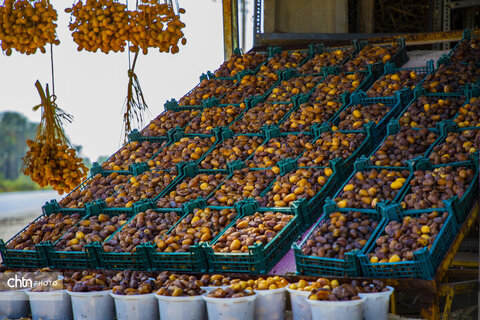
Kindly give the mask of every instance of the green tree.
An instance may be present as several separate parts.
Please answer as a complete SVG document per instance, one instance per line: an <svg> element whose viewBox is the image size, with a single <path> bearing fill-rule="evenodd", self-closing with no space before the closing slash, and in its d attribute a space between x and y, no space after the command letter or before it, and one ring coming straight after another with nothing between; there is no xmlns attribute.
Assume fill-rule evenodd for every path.
<svg viewBox="0 0 480 320"><path fill-rule="evenodd" d="M22 162L22 158L25 154L27 149L26 140L34 137L37 124L31 123L21 114L14 112L6 112L1 114L0 123L0 177L9 180L15 180L19 175Z"/></svg>

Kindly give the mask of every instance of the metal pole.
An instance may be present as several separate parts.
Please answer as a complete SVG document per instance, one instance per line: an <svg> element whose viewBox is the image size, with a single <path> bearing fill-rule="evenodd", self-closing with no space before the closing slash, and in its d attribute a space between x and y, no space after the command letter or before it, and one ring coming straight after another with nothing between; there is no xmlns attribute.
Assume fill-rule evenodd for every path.
<svg viewBox="0 0 480 320"><path fill-rule="evenodd" d="M241 18L242 24L241 43L242 50L244 53L246 46L246 0L241 0Z"/></svg>

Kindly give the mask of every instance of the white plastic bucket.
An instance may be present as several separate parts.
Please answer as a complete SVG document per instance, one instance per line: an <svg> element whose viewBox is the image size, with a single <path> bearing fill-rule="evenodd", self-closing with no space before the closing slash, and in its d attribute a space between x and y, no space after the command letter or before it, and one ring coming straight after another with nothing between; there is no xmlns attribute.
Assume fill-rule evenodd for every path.
<svg viewBox="0 0 480 320"><path fill-rule="evenodd" d="M0 291L0 318L17 318L28 317L30 313L29 302L28 296L25 292L25 289L18 290Z"/></svg>
<svg viewBox="0 0 480 320"><path fill-rule="evenodd" d="M203 295L203 299L205 300L207 305L208 319L211 320L254 320L256 294L244 297L234 298L222 298L206 297L207 293Z"/></svg>
<svg viewBox="0 0 480 320"><path fill-rule="evenodd" d="M359 293L359 296L365 299L363 307L363 320L386 320L388 317L389 305L390 297L395 288L387 286L389 290L384 292L374 293Z"/></svg>
<svg viewBox="0 0 480 320"><path fill-rule="evenodd" d="M115 317L115 307L113 298L110 296L111 290L105 291L81 292L75 292L67 291L71 298L74 320L113 320Z"/></svg>
<svg viewBox="0 0 480 320"><path fill-rule="evenodd" d="M47 319L52 320L69 320L73 319L72 310L71 299L65 290L61 290L45 292L33 292L27 289L26 293L30 300L30 306L33 320Z"/></svg>
<svg viewBox="0 0 480 320"><path fill-rule="evenodd" d="M357 300L345 301L331 301L311 300L307 299L311 309L312 316L312 320L322 320L326 319L345 320L362 320L362 313L364 301L365 299L361 297L361 298Z"/></svg>
<svg viewBox="0 0 480 320"><path fill-rule="evenodd" d="M290 296L292 310L293 316L293 320L312 320L312 315L310 306L307 302L307 299L311 292L309 291L304 291L294 290L287 287L287 291L289 292Z"/></svg>
<svg viewBox="0 0 480 320"><path fill-rule="evenodd" d="M114 299L116 312L117 320L127 320L131 319L148 320L158 320L159 318L158 304L154 293L147 294L131 295L120 295L111 293L111 295Z"/></svg>
<svg viewBox="0 0 480 320"><path fill-rule="evenodd" d="M174 297L170 296L164 296L155 294L156 299L158 300L158 304L160 313L160 319L190 320L201 320L206 319L206 310L205 303L203 300L202 295L194 296L178 296Z"/></svg>
<svg viewBox="0 0 480 320"><path fill-rule="evenodd" d="M257 297L255 301L255 320L283 320L285 316L286 292L286 288L277 288L279 289L265 290L255 290Z"/></svg>
<svg viewBox="0 0 480 320"><path fill-rule="evenodd" d="M204 290L208 293L215 290L219 288L225 289L229 287L229 285L225 285L221 286L201 286L200 288Z"/></svg>

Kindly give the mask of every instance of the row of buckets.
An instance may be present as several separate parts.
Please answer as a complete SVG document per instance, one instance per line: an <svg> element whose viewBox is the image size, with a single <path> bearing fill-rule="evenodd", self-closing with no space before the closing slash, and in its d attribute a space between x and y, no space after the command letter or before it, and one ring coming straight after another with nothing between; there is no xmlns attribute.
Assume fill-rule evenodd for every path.
<svg viewBox="0 0 480 320"><path fill-rule="evenodd" d="M206 287L207 291L204 295L183 297L160 296L154 293L139 295L118 295L108 291L84 292L72 292L64 290L45 292L33 292L29 290L4 291L0 293L0 318L17 318L28 317L31 309L32 320L115 320L155 320L208 320L280 320L285 318L287 292L289 293L294 320L346 319L353 320L387 320L390 296L393 292L393 287L387 287L388 291L377 293L359 294L360 299L349 301L314 301L308 299L310 291L298 291L286 287L272 290L259 290L248 296L236 298L216 298L207 296L208 292L217 287Z"/></svg>

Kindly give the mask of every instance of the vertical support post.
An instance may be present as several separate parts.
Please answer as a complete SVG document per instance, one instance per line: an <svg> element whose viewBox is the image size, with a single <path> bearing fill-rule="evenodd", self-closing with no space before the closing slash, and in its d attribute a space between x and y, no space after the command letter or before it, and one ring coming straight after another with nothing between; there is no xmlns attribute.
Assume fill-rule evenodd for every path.
<svg viewBox="0 0 480 320"><path fill-rule="evenodd" d="M442 31L450 31L451 29L451 11L450 0L444 0L443 3L443 26ZM450 48L450 46L449 42L444 42L442 45L443 50L446 50Z"/></svg>
<svg viewBox="0 0 480 320"><path fill-rule="evenodd" d="M246 44L246 0L240 0L241 2L241 20L242 24L241 35L241 47L243 52L245 52Z"/></svg>
<svg viewBox="0 0 480 320"><path fill-rule="evenodd" d="M375 0L364 0L358 2L358 12L357 17L358 15L359 31L361 33L374 33L374 22L375 4Z"/></svg>
<svg viewBox="0 0 480 320"><path fill-rule="evenodd" d="M261 29L262 9L262 0L254 0L254 22L253 33L254 31L253 40L253 45L254 47L258 45L259 45L258 35L261 33Z"/></svg>
<svg viewBox="0 0 480 320"><path fill-rule="evenodd" d="M233 53L234 49L239 47L238 37L238 0L222 0L223 12L224 41L224 57L226 61Z"/></svg>

